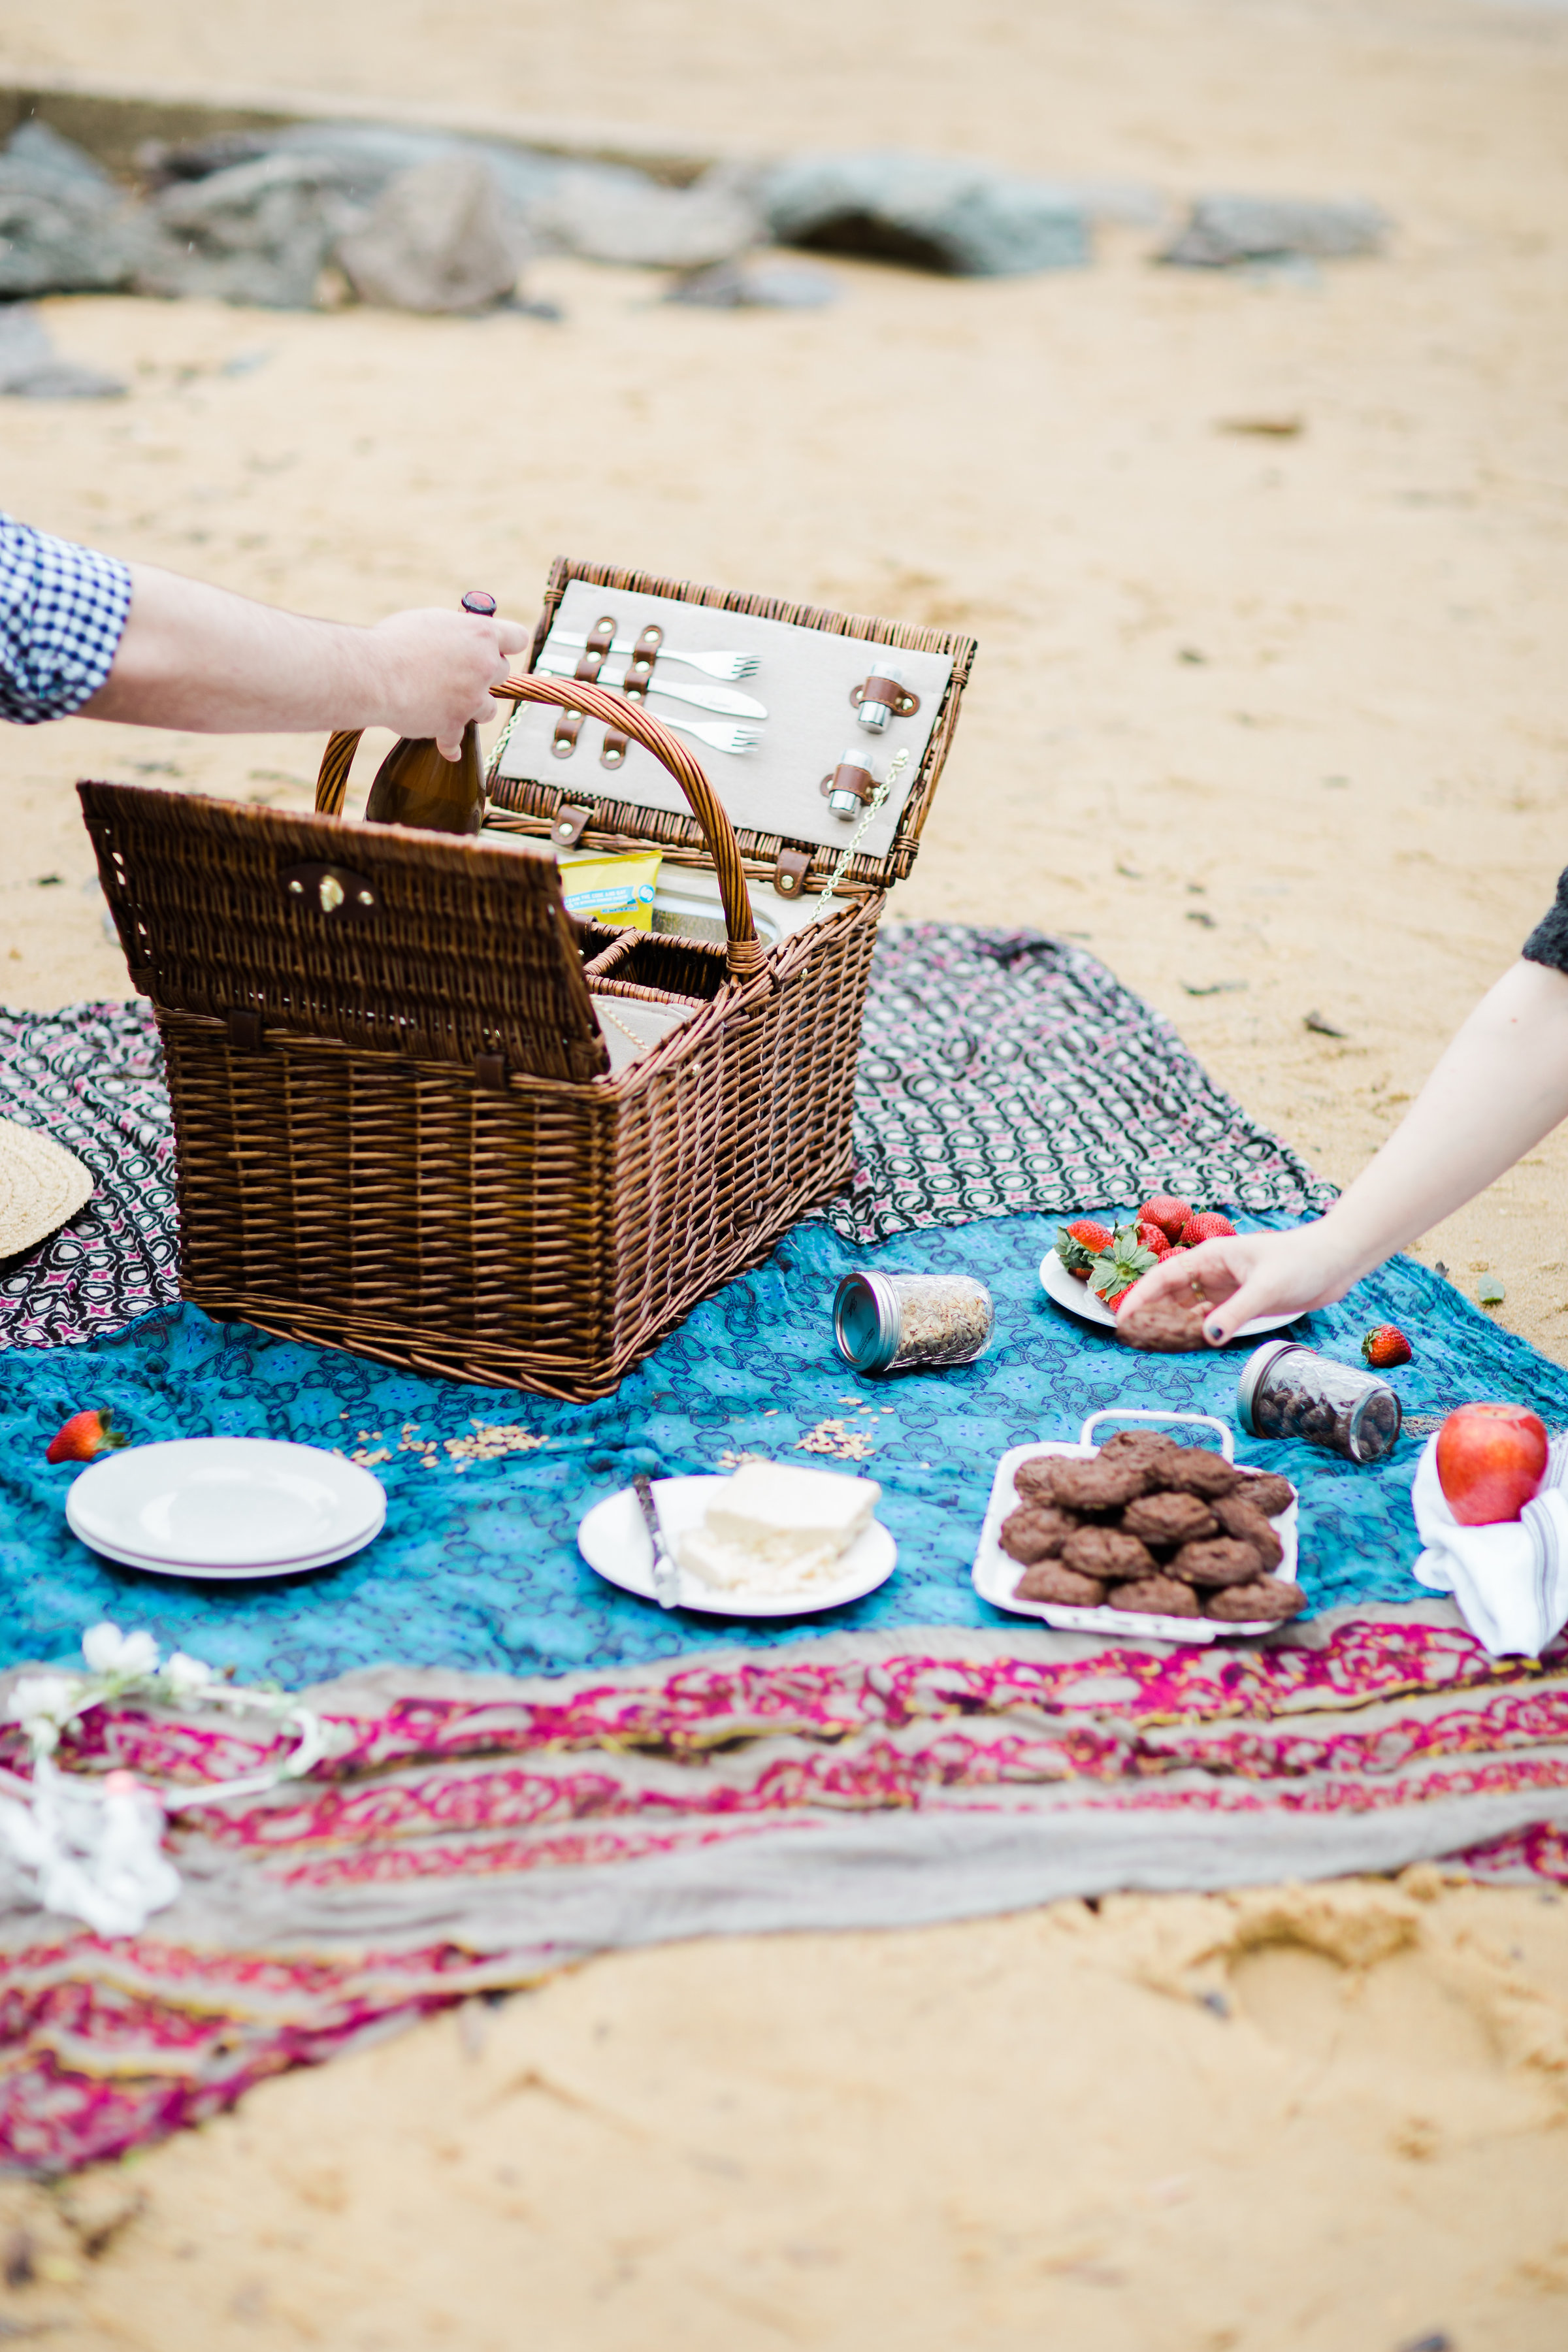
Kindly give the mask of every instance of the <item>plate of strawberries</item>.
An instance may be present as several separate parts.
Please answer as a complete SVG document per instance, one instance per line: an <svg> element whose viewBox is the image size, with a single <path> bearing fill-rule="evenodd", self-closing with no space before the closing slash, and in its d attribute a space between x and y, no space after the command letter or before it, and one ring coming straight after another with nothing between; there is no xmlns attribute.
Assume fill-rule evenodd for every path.
<svg viewBox="0 0 1568 2352"><path fill-rule="evenodd" d="M1088 1322L1113 1328L1121 1305L1134 1285L1162 1261L1213 1239L1234 1235L1237 1228L1218 1211L1201 1211L1175 1195L1156 1195L1124 1218L1079 1218L1058 1227L1057 1244L1041 1262L1039 1281L1053 1301ZM1281 1328L1299 1318L1292 1315L1252 1318L1233 1336L1239 1339Z"/></svg>

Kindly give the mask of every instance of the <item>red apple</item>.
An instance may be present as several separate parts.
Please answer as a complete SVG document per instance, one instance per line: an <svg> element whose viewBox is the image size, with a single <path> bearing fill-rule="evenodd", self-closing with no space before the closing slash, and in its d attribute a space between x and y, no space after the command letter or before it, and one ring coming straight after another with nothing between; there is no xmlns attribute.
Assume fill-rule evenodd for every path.
<svg viewBox="0 0 1568 2352"><path fill-rule="evenodd" d="M1525 1504L1538 1492L1549 1461L1549 1436L1541 1417L1528 1408L1508 1403L1475 1403L1458 1408L1447 1418L1437 1438L1436 1456L1439 1484L1455 1517L1461 1525L1475 1526L1518 1519Z"/></svg>

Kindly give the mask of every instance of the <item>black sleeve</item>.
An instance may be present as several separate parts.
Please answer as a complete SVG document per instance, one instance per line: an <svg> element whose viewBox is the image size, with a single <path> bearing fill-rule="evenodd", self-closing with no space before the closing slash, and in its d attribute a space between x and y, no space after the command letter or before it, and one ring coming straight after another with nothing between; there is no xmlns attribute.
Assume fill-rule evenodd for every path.
<svg viewBox="0 0 1568 2352"><path fill-rule="evenodd" d="M1559 877L1555 902L1528 938L1521 951L1524 959L1568 972L1568 870Z"/></svg>

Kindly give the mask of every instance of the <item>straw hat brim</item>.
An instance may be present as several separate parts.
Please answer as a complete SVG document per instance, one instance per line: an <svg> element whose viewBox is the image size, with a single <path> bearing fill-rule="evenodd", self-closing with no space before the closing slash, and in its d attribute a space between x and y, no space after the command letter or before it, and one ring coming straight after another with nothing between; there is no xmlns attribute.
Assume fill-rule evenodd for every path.
<svg viewBox="0 0 1568 2352"><path fill-rule="evenodd" d="M0 1259L27 1252L79 1212L92 1196L95 1180L90 1171L76 1157L39 1131L0 1118Z"/></svg>

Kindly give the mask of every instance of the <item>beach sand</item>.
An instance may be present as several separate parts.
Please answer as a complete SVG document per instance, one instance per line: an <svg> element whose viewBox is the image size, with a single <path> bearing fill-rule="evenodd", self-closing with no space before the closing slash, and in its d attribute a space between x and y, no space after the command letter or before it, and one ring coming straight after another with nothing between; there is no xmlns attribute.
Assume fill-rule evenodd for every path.
<svg viewBox="0 0 1568 2352"><path fill-rule="evenodd" d="M1150 268L1152 228L1106 227L1089 272L966 283L837 262L837 305L794 316L665 309L649 276L552 260L528 278L566 317L431 322L357 311L301 317L95 298L45 306L59 349L130 379L124 402L3 406L4 503L54 530L304 609L359 620L486 585L526 618L559 551L973 630L982 654L919 867L892 913L1065 930L1166 1012L1218 1078L1341 1182L1376 1148L1469 1003L1514 955L1568 859L1568 404L1565 399L1568 17L1394 0L1360 7L1118 0L1096 7L668 4L656 11L340 5L218 12L33 0L0 29L0 64L235 89L259 85L663 129L739 150L875 141L1110 181L1376 197L1398 222L1387 257L1292 276L1216 278ZM85 2273L0 2295L0 2315L58 2315L66 2346L638 2347L1057 2344L1132 2352L1387 2352L1443 2329L1457 2352L1555 2352L1568 2338L1568 1906L1521 1893L1345 1887L1302 1898L1119 1902L896 1937L798 1937L627 1955L251 2096L238 2115L133 2167L149 2208ZM83 773L308 805L318 742L159 736L75 721L0 739L0 1001L37 1007L126 992L70 785ZM1423 1245L1463 1284L1500 1276L1506 1324L1568 1356L1567 1139L1560 1134ZM1184 1960L1207 1940L1232 1956L1209 1962L1226 2018L1193 1999Z"/></svg>

